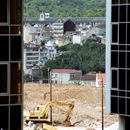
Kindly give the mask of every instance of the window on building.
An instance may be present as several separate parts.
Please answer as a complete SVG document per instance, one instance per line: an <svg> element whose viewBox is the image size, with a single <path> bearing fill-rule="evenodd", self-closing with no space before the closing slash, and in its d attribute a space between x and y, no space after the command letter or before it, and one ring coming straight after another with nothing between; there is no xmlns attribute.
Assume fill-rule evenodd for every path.
<svg viewBox="0 0 130 130"><path fill-rule="evenodd" d="M116 90L111 90L111 95L114 96L118 96L118 91Z"/></svg>
<svg viewBox="0 0 130 130"><path fill-rule="evenodd" d="M17 61L21 60L21 52L22 54L21 49L22 46L21 41L21 36L16 36L18 37L14 36L16 37L12 36L11 39L11 51L10 49L11 55L11 60L13 61ZM17 54L17 55L16 56L16 54Z"/></svg>
<svg viewBox="0 0 130 130"><path fill-rule="evenodd" d="M118 98L116 97L111 97L111 112L114 113L118 113Z"/></svg>
<svg viewBox="0 0 130 130"><path fill-rule="evenodd" d="M126 70L124 69L119 69L119 89L122 90L126 90L125 85L126 87L125 83L126 85Z"/></svg>
<svg viewBox="0 0 130 130"><path fill-rule="evenodd" d="M126 52L119 52L119 67L121 68L125 68L126 66Z"/></svg>
<svg viewBox="0 0 130 130"><path fill-rule="evenodd" d="M127 114L130 115L130 98L128 98L127 101Z"/></svg>
<svg viewBox="0 0 130 130"><path fill-rule="evenodd" d="M127 90L130 90L130 70L127 70ZM129 95L130 97L130 92Z"/></svg>
<svg viewBox="0 0 130 130"><path fill-rule="evenodd" d="M125 102L126 104L125 98L119 98L119 113L121 114L125 114L125 107L126 109L125 105L126 107ZM122 108L122 106L123 106L123 107Z"/></svg>
<svg viewBox="0 0 130 130"><path fill-rule="evenodd" d="M118 22L118 10L119 12L118 6L112 6L112 22Z"/></svg>
<svg viewBox="0 0 130 130"><path fill-rule="evenodd" d="M0 34L8 34L9 32L9 27L7 26L0 26Z"/></svg>
<svg viewBox="0 0 130 130"><path fill-rule="evenodd" d="M120 23L119 26L119 44L126 44L126 23Z"/></svg>
<svg viewBox="0 0 130 130"><path fill-rule="evenodd" d="M127 52L127 68L130 68L130 52Z"/></svg>
<svg viewBox="0 0 130 130"><path fill-rule="evenodd" d="M120 6L120 13L121 11L120 16L120 22L125 22L126 20L126 5L122 5L124 6ZM122 1L119 2L124 3L124 1L122 0ZM126 3L126 2L125 1L125 3Z"/></svg>
<svg viewBox="0 0 130 130"><path fill-rule="evenodd" d="M113 52L115 51L111 52L111 67L118 67L118 52Z"/></svg>
<svg viewBox="0 0 130 130"><path fill-rule="evenodd" d="M21 106L11 106L10 109L10 129L13 130L21 130ZM18 117L19 117L19 118L18 119ZM14 124L14 122L15 122L15 123Z"/></svg>
<svg viewBox="0 0 130 130"><path fill-rule="evenodd" d="M120 4L125 4L127 0L120 0Z"/></svg>
<svg viewBox="0 0 130 130"><path fill-rule="evenodd" d="M118 41L118 25L117 24L113 24L112 27L112 43L117 43Z"/></svg>
<svg viewBox="0 0 130 130"><path fill-rule="evenodd" d="M22 30L21 26L11 26L11 34L21 34Z"/></svg>
<svg viewBox="0 0 130 130"><path fill-rule="evenodd" d="M127 44L130 44L130 35L129 37L130 31L130 23L128 23L127 26ZM129 11L130 11L130 10L129 9ZM130 49L129 48L129 50L130 50Z"/></svg>
<svg viewBox="0 0 130 130"><path fill-rule="evenodd" d="M10 20L11 24L21 24L22 20L22 12L21 14L22 8L21 10L22 6L21 8L22 4L22 0L11 0L10 7L10 17L11 19ZM17 13L16 14L16 12L17 12Z"/></svg>
<svg viewBox="0 0 130 130"><path fill-rule="evenodd" d="M0 61L8 61L9 59L9 37L7 36L2 36L4 37L0 36L0 47L1 45L0 50Z"/></svg>
<svg viewBox="0 0 130 130"><path fill-rule="evenodd" d="M117 70L112 70L112 88L117 88L117 84L118 78L117 80L118 76L117 78L118 73L117 75Z"/></svg>
<svg viewBox="0 0 130 130"><path fill-rule="evenodd" d="M20 77L21 70L21 66L19 62L19 64L17 63L11 63L11 94L20 94L21 92L21 75Z"/></svg>
<svg viewBox="0 0 130 130"><path fill-rule="evenodd" d="M9 124L8 120L9 114L9 110L8 106L1 106L0 109L0 129L3 130L1 129L6 130L8 130L8 122Z"/></svg>
<svg viewBox="0 0 130 130"><path fill-rule="evenodd" d="M0 93L7 93L8 89L7 88L7 80L8 82L7 75L7 65L3 64L1 64L0 67Z"/></svg>
<svg viewBox="0 0 130 130"><path fill-rule="evenodd" d="M7 0L0 0L0 24L3 23L7 23L7 17L8 19L7 14Z"/></svg>

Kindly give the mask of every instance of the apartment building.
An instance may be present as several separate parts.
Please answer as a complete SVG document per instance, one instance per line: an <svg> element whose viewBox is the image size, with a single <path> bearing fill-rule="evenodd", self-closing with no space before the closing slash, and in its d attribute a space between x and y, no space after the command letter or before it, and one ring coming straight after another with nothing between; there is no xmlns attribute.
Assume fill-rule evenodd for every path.
<svg viewBox="0 0 130 130"><path fill-rule="evenodd" d="M32 68L36 66L40 66L44 65L48 60L56 59L55 58L57 55L57 50L56 50L54 42L50 40L51 41L49 41L44 45L46 46L37 45L32 43L30 44L25 45L24 50L24 73L27 74L32 74Z"/></svg>
<svg viewBox="0 0 130 130"><path fill-rule="evenodd" d="M63 23L65 23L61 20L60 20L56 21L56 22L52 24L52 28L53 32L52 30L53 34L53 37L57 37L55 38L60 37L62 37L64 33L64 28Z"/></svg>
<svg viewBox="0 0 130 130"><path fill-rule="evenodd" d="M130 0L107 0L107 21L106 30L107 34L106 47L106 94L106 108L108 113L113 114L118 114L119 116L119 130L129 130L130 128L129 124L130 120L130 70L130 35L129 37L130 31Z"/></svg>
<svg viewBox="0 0 130 130"><path fill-rule="evenodd" d="M53 36L56 37L61 37L68 32L71 32L69 33L77 31L76 30L76 26L74 22L69 19L65 20L67 19L60 19L58 20L52 24L52 31L53 29L52 33L53 31Z"/></svg>
<svg viewBox="0 0 130 130"><path fill-rule="evenodd" d="M22 0L0 0L0 129L3 130L22 130L23 128L23 118L22 114L23 108L23 99L22 78L22 31L22 6L23 8Z"/></svg>
<svg viewBox="0 0 130 130"><path fill-rule="evenodd" d="M25 73L29 74L33 73L31 71L32 67L39 64L40 58L40 47L38 45L32 44L27 44L26 46L25 44L24 51L24 73L27 74Z"/></svg>

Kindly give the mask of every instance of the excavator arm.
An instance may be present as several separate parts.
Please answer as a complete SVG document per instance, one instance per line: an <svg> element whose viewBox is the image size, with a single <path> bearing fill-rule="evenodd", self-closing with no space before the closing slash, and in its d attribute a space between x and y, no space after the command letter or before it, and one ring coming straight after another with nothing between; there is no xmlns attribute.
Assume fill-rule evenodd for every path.
<svg viewBox="0 0 130 130"><path fill-rule="evenodd" d="M70 126L71 125L70 118L71 118L70 115L71 114L74 107L74 102L69 103L67 102L48 102L45 106L43 113L43 117L47 118L48 114L48 109L51 107L64 106L68 106L69 108L67 112L67 115L65 120L64 121L64 125L66 126Z"/></svg>
<svg viewBox="0 0 130 130"><path fill-rule="evenodd" d="M68 112L67 110L67 115L65 120L64 123L65 126L70 126L71 125L70 118L71 118L70 115L71 114L74 107L74 102L69 102L71 103L67 102L62 102L56 101L52 101L47 103L46 102L45 106L40 106L42 105L37 106L36 110L32 113L30 113L30 115L26 118L29 119L33 119L37 120L42 119L47 119L48 117L48 112L50 107L52 107L65 106L69 107Z"/></svg>

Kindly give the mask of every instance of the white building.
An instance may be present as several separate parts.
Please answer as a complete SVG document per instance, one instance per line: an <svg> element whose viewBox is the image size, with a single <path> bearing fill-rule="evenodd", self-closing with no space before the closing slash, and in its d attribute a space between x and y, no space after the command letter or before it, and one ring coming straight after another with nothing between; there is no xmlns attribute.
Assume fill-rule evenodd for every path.
<svg viewBox="0 0 130 130"><path fill-rule="evenodd" d="M51 79L53 83L62 83L60 84L64 83L62 84L68 84L70 79L73 77L79 77L83 74L82 73L80 70L70 69L52 69L51 72Z"/></svg>
<svg viewBox="0 0 130 130"><path fill-rule="evenodd" d="M53 36L56 37L62 37L64 33L64 23L61 19L60 21L58 21L52 24Z"/></svg>
<svg viewBox="0 0 130 130"><path fill-rule="evenodd" d="M36 24L33 26L32 26L29 24L25 24L23 28L23 35L24 33L23 37L24 43L27 43L32 42L38 39L40 33L42 28L38 26L40 25Z"/></svg>
<svg viewBox="0 0 130 130"><path fill-rule="evenodd" d="M57 51L54 44L53 45L52 41L48 41L45 45L46 46L42 46L34 44L29 44L24 47L24 70L25 74L31 74L32 67L34 67L36 65L41 66L45 64L49 59L55 59L55 58L57 55Z"/></svg>
<svg viewBox="0 0 130 130"><path fill-rule="evenodd" d="M43 11L40 15L39 21L43 21L48 18L50 18L50 13L43 13Z"/></svg>
<svg viewBox="0 0 130 130"><path fill-rule="evenodd" d="M82 43L83 37L80 35L76 34L72 36L72 43L74 44L78 44L82 45Z"/></svg>
<svg viewBox="0 0 130 130"><path fill-rule="evenodd" d="M54 48L56 47L55 40L51 39L53 40L49 40L45 45L46 50L47 48L47 58L50 59L55 59L55 58L57 54L57 50Z"/></svg>

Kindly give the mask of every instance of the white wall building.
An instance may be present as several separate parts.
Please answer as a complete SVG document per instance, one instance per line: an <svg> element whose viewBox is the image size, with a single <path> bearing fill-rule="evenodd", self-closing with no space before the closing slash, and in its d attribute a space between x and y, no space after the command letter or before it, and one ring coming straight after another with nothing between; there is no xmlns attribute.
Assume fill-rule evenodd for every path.
<svg viewBox="0 0 130 130"><path fill-rule="evenodd" d="M55 58L57 54L57 50L54 48L56 47L55 40L49 40L45 45L45 46L47 50L47 58L50 59L55 59Z"/></svg>
<svg viewBox="0 0 130 130"><path fill-rule="evenodd" d="M50 13L43 13L43 11L40 15L39 21L44 21L46 18L50 18Z"/></svg>
<svg viewBox="0 0 130 130"><path fill-rule="evenodd" d="M76 34L72 36L72 43L74 44L78 44L82 45L82 41L83 39L81 35Z"/></svg>
<svg viewBox="0 0 130 130"><path fill-rule="evenodd" d="M62 37L64 32L64 22L60 21L58 21L52 24L53 36L56 37Z"/></svg>
<svg viewBox="0 0 130 130"><path fill-rule="evenodd" d="M53 83L62 83L60 84L64 83L62 84L68 84L70 79L73 77L79 77L83 74L82 73L80 70L70 69L52 69L51 72L51 79Z"/></svg>

